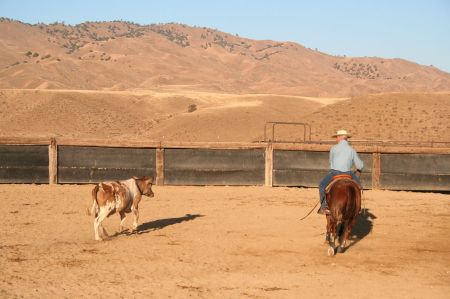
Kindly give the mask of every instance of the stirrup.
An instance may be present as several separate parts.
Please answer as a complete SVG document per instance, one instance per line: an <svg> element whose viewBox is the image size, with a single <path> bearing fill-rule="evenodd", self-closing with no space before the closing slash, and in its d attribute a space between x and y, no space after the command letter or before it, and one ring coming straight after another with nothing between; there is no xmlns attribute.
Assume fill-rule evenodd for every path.
<svg viewBox="0 0 450 299"><path fill-rule="evenodd" d="M325 215L329 215L330 214L330 210L326 207L324 208L320 207L317 212L319 214Z"/></svg>

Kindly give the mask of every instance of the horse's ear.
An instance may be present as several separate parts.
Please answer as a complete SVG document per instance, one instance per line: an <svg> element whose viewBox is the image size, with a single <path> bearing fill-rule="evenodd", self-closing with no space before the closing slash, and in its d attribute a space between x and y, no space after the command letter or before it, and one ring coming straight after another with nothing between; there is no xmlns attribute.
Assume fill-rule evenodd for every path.
<svg viewBox="0 0 450 299"><path fill-rule="evenodd" d="M136 180L138 180L142 177L135 176L131 177Z"/></svg>

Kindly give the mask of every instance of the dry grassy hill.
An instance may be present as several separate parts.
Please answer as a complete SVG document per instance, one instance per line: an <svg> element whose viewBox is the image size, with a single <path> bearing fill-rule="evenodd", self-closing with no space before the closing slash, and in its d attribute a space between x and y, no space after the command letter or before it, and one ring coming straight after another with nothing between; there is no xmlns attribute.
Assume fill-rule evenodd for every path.
<svg viewBox="0 0 450 299"><path fill-rule="evenodd" d="M381 94L356 97L346 101L342 101L322 108L305 117L304 121L310 123L312 127L312 139L328 139L332 133L341 128L345 128L353 133L355 139L370 140L424 141L441 141L450 142L450 93L437 94L390 93L392 94Z"/></svg>
<svg viewBox="0 0 450 299"><path fill-rule="evenodd" d="M59 136L76 138L189 141L253 141L262 138L263 127L266 121L275 120L300 121L303 117L324 105L312 100L294 96L260 95L238 95L206 92L172 91L159 92L153 91L138 92L43 90L0 90L0 136L45 137Z"/></svg>
<svg viewBox="0 0 450 299"><path fill-rule="evenodd" d="M342 97L384 92L427 92L450 91L450 75L430 66L423 66L400 59L362 58L351 58L331 56L291 42L261 41L248 39L207 28L191 27L178 24L148 25L144 26L127 22L88 22L72 26L61 24L27 24L3 18L0 21L0 88L16 88L110 90L151 89L173 87L191 90L223 92L238 94L255 93Z"/></svg>
<svg viewBox="0 0 450 299"><path fill-rule="evenodd" d="M207 28L191 27L179 24L141 25L128 22L88 22L73 26L58 23L30 25L0 17L0 136L50 137L55 136L82 138L189 141L259 141L263 139L264 124L268 121L308 122L312 125L312 140L327 139L336 129L345 128L354 133L355 139L388 140L449 141L450 97L450 75L433 67L423 66L400 59L354 58L331 56L291 42L261 41L248 39ZM298 141L303 139L303 131L295 127L277 131L283 138Z"/></svg>

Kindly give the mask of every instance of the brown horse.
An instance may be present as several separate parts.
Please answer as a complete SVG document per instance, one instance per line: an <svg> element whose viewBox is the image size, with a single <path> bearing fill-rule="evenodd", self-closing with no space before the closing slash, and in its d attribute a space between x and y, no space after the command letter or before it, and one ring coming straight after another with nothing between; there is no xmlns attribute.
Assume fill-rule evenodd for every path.
<svg viewBox="0 0 450 299"><path fill-rule="evenodd" d="M355 181L349 178L334 180L326 195L326 199L330 212L330 214L326 216L327 220L327 228L326 241L329 245L328 254L330 256L334 256L336 247L335 246L336 236L341 242L336 251L340 253L345 250L345 246L351 230L355 223L356 217L360 211L361 207L361 190L359 184Z"/></svg>

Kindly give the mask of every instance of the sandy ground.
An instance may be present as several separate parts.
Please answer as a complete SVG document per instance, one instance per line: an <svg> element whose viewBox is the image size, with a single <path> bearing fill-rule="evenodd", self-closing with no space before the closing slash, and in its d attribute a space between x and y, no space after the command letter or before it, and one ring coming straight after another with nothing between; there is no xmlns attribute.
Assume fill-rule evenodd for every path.
<svg viewBox="0 0 450 299"><path fill-rule="evenodd" d="M324 242L325 218L314 213L303 221L298 221L315 205L317 189L249 187L190 187L154 186L156 196L151 199L145 198L141 205L140 234L123 233L103 242L96 242L93 238L92 218L85 215L92 185L0 185L0 196L3 206L0 213L4 228L0 231L0 298L80 298L84 297L143 298L317 298L325 297L352 298L447 298L450 291L450 245L448 230L450 223L450 194L374 191L365 191L364 196L365 214L361 214L352 235L353 240L347 251L334 257L327 257ZM118 216L114 215L106 221L106 228L112 236L118 230ZM131 228L131 216L125 224Z"/></svg>

